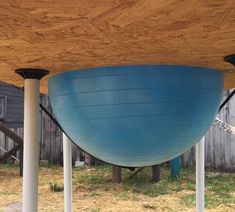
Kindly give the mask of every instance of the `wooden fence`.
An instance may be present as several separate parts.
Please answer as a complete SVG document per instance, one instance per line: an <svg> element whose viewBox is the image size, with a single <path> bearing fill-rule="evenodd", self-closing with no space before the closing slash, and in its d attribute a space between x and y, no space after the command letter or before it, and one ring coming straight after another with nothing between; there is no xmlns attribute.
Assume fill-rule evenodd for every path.
<svg viewBox="0 0 235 212"><path fill-rule="evenodd" d="M235 171L235 136L228 132L226 132L221 128L214 122L211 127L208 131L205 138L205 164L208 169L213 169L221 171ZM221 120L225 123L230 125L235 126L235 97L233 97L221 111L217 116ZM195 146L187 152L183 154L182 158L182 162L184 166L195 166ZM224 94L224 99L229 95L230 91L226 91Z"/></svg>
<svg viewBox="0 0 235 212"><path fill-rule="evenodd" d="M40 151L40 160L47 161L53 164L62 164L63 160L63 151L62 132L56 124L42 111L40 111L40 117L42 129L41 128ZM96 160L83 152L76 146L72 143L72 158L73 162L77 160L83 161L89 165L94 165L101 162L98 160ZM6 150L7 151L12 148L16 145L11 139L7 137L0 131L0 157L4 155ZM42 105L51 113L51 108L49 104L49 100L47 96L41 95L41 101ZM9 128L18 135L23 138L23 128ZM13 162L18 161L13 157L19 158L19 151L17 154L10 158L7 162Z"/></svg>
<svg viewBox="0 0 235 212"><path fill-rule="evenodd" d="M225 171L235 171L235 136L231 134L226 132L222 129L214 122L212 126L206 135L205 148L205 163L207 168ZM62 133L60 130L50 119L44 112L40 112L42 128L41 132L40 153L40 160L46 160L50 162L50 163L61 164L63 159L62 154L63 149L62 144ZM220 113L218 117L226 123L235 126L235 98L233 98ZM84 161L88 164L92 164L99 163L98 161L80 151L74 144L73 146L73 161L79 160ZM183 166L195 166L195 151L194 147L182 155L182 162ZM14 146L14 142L6 138L0 131L0 147L8 150ZM41 102L51 113L48 97L45 96L41 98ZM23 131L22 127L17 129L11 129L15 132L20 136L23 136ZM0 156L4 154L4 153L0 148ZM225 97L230 93L226 91L224 97Z"/></svg>

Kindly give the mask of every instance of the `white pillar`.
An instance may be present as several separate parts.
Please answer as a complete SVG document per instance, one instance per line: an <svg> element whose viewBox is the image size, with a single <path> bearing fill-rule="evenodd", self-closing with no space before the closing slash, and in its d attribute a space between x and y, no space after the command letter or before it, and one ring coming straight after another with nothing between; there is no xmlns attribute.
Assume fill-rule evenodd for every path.
<svg viewBox="0 0 235 212"><path fill-rule="evenodd" d="M72 155L71 146L71 142L67 136L63 133L63 156L64 182L64 212L72 212Z"/></svg>
<svg viewBox="0 0 235 212"><path fill-rule="evenodd" d="M38 178L39 156L40 129L39 108L39 98L40 92L39 83L40 79L49 72L46 70L26 68L27 69L17 69L16 73L23 77L25 79L24 86L24 135L23 170L23 212L37 212L38 204Z"/></svg>
<svg viewBox="0 0 235 212"><path fill-rule="evenodd" d="M205 137L202 137L200 141L196 144L196 212L203 212L204 210L204 190L205 186L204 184L205 172L204 155L205 155L204 151L204 147Z"/></svg>
<svg viewBox="0 0 235 212"><path fill-rule="evenodd" d="M40 128L39 119L39 79L25 79L25 84L24 91L25 89L24 104L24 142L23 173L23 212L33 212L37 211L38 195L38 177L39 155L39 147L40 131L39 126Z"/></svg>

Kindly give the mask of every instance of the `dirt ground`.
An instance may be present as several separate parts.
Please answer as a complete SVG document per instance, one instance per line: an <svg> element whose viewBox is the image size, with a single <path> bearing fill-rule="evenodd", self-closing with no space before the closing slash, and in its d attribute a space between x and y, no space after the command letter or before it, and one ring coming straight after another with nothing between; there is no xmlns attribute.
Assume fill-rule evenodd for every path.
<svg viewBox="0 0 235 212"><path fill-rule="evenodd" d="M195 194L195 191L184 189L167 194L156 196L147 195L143 192L135 192L126 187L122 184L113 184L111 180L111 174L110 170L102 171L95 169L85 168L83 169L77 169L73 170L73 205L74 211L79 211L96 212L100 211L117 212L131 212L154 211L195 211L195 207L189 207L185 204L182 203L182 197L188 194ZM39 185L39 211L54 211L58 212L63 211L63 191L59 192L51 191L50 186L53 183L59 185L63 183L63 171L61 167L51 167L47 168L40 168ZM18 167L0 167L0 211L3 211L11 203L22 201L22 179L18 174ZM235 211L235 204L231 203L227 203L229 204L216 206L216 208L210 209L206 209L206 211L231 211ZM96 178L96 175L101 176L100 178Z"/></svg>

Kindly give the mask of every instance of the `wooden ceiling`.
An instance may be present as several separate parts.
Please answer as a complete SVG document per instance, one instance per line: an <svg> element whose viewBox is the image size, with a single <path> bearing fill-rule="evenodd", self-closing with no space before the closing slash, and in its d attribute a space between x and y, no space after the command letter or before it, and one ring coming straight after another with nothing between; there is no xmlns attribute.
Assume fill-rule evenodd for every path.
<svg viewBox="0 0 235 212"><path fill-rule="evenodd" d="M21 0L1 0L0 5L0 80L22 86L23 80L14 73L14 68L33 67L49 69L53 74L66 70L99 66L133 64L177 64L213 67L225 72L225 89L235 87L235 68L222 60L225 55L235 53L235 0L128 0ZM47 81L45 78L42 82L42 90L46 91Z"/></svg>

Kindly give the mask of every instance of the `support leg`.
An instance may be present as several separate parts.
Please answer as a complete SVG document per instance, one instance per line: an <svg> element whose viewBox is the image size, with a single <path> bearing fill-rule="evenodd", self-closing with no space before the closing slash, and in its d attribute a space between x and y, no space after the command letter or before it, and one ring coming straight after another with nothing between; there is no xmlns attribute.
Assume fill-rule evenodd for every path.
<svg viewBox="0 0 235 212"><path fill-rule="evenodd" d="M39 97L40 93L39 88L39 80L49 72L45 70L35 69L19 69L15 72L25 79L24 88L24 143L23 168L24 166L23 173L23 212L37 212L38 204L38 178L39 156L39 151L40 131L39 108Z"/></svg>
<svg viewBox="0 0 235 212"><path fill-rule="evenodd" d="M37 211L38 201L38 177L39 155L39 138L40 140L39 128L39 80L31 79L25 79L25 92L24 115L24 145L23 168L24 166L23 173L23 212L33 212Z"/></svg>
<svg viewBox="0 0 235 212"><path fill-rule="evenodd" d="M68 137L64 134L63 135L63 155L64 173L64 211L67 212L72 212L72 155L71 146L71 142Z"/></svg>
<svg viewBox="0 0 235 212"><path fill-rule="evenodd" d="M119 166L113 165L112 172L112 179L113 183L121 183L122 181L121 171L121 167Z"/></svg>
<svg viewBox="0 0 235 212"><path fill-rule="evenodd" d="M160 164L156 164L158 165L153 165L152 168L152 178L153 182L157 182L156 183L160 181Z"/></svg>
<svg viewBox="0 0 235 212"><path fill-rule="evenodd" d="M180 176L180 171L181 167L180 162L180 156L179 156L175 158L170 161L171 173L171 177L174 178L179 178Z"/></svg>
<svg viewBox="0 0 235 212"><path fill-rule="evenodd" d="M204 145L205 137L203 137L196 145L196 212L203 212L204 210L204 174L205 176L204 169Z"/></svg>

